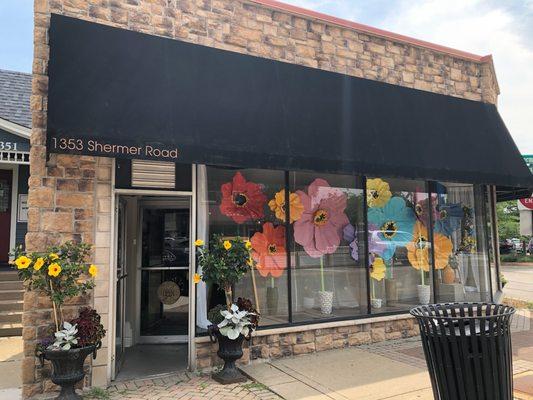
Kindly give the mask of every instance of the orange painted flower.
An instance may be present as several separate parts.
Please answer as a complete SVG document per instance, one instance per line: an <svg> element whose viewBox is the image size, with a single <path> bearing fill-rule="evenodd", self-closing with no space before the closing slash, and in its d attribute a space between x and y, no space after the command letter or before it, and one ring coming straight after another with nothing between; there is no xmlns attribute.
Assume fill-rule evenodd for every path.
<svg viewBox="0 0 533 400"><path fill-rule="evenodd" d="M236 223L241 224L249 220L259 219L264 216L264 212L263 208L267 200L259 184L247 181L239 171L234 176L231 182L225 183L221 186L222 198L220 209L221 213L233 219Z"/></svg>
<svg viewBox="0 0 533 400"><path fill-rule="evenodd" d="M420 270L429 271L429 267L431 263L430 244L427 228L419 221L417 221L414 226L413 233L413 240L407 244L408 260L415 269ZM435 269L444 269L448 263L449 256L451 255L453 249L453 245L450 239L445 236L435 232L434 237L434 247Z"/></svg>
<svg viewBox="0 0 533 400"><path fill-rule="evenodd" d="M257 232L251 237L252 249L252 256L256 263L256 267L262 277L267 277L269 274L273 277L280 277L286 267L285 231L285 226L279 226L275 227L270 221L262 225L263 232Z"/></svg>
<svg viewBox="0 0 533 400"><path fill-rule="evenodd" d="M276 218L284 222L286 217L285 212L285 190L283 189L275 194L274 198L269 201L268 205L271 211L275 212ZM290 217L290 224L297 220L301 217L304 210L300 197L297 193L289 193Z"/></svg>

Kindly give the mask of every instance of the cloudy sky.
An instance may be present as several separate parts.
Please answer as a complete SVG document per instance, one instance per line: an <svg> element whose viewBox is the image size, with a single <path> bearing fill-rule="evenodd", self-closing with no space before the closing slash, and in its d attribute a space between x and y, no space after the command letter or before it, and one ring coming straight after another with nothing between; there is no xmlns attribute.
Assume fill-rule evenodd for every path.
<svg viewBox="0 0 533 400"><path fill-rule="evenodd" d="M496 0L395 0L284 0L289 3L376 27L482 55L493 54L500 90L499 109L522 154L533 154L533 0L500 1ZM0 0L0 68L30 72L31 68L32 50L32 0Z"/></svg>

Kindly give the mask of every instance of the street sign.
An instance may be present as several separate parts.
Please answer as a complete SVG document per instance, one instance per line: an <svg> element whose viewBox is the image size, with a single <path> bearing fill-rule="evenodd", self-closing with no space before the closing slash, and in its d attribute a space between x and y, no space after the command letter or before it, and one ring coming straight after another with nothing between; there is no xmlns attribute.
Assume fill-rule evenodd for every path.
<svg viewBox="0 0 533 400"><path fill-rule="evenodd" d="M525 207L530 210L533 210L533 197L529 198L523 199L519 199L520 203Z"/></svg>

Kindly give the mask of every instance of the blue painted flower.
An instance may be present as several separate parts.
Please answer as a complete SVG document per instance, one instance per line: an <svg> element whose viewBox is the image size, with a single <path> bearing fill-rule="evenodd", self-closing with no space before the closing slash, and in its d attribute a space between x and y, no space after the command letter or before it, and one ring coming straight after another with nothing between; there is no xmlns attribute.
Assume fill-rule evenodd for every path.
<svg viewBox="0 0 533 400"><path fill-rule="evenodd" d="M402 197L394 196L384 207L378 208L372 208L368 209L368 220L369 224L376 225L378 232L378 237L387 246L382 255L384 260L390 260L394 254L398 246L405 246L413 239L413 230L416 219L414 212L411 208L407 207L405 201Z"/></svg>
<svg viewBox="0 0 533 400"><path fill-rule="evenodd" d="M464 214L463 209L460 203L445 203L443 204L437 204L436 210L435 231L449 237L455 231L460 228L462 219Z"/></svg>

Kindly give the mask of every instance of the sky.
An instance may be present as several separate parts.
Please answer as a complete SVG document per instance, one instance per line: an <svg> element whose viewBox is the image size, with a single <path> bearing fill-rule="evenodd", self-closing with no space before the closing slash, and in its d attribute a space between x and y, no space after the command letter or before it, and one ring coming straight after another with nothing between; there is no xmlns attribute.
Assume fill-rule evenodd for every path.
<svg viewBox="0 0 533 400"><path fill-rule="evenodd" d="M481 55L492 54L501 92L498 102L499 111L522 154L533 154L533 0L369 0L284 0L288 3L409 36ZM31 72L33 23L32 18L33 0L0 0L0 68L26 72Z"/></svg>

